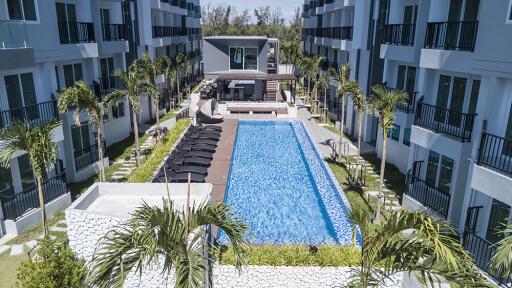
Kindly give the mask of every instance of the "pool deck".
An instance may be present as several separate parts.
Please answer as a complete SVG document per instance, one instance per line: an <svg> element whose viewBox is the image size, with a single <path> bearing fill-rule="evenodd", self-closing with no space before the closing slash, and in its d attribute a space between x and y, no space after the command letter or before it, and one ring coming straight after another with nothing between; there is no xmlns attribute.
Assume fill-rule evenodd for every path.
<svg viewBox="0 0 512 288"><path fill-rule="evenodd" d="M206 183L211 183L213 186L212 196L214 201L218 201L223 202L227 183L234 145L238 124L238 119L225 119L223 123L217 125L222 127L222 132L210 166L208 170L208 174L206 178Z"/></svg>

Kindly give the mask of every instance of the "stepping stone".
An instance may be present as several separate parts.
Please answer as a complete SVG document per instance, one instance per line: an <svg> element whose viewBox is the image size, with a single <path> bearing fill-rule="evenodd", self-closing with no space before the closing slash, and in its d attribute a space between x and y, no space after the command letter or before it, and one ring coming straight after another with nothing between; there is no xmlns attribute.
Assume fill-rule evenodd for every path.
<svg viewBox="0 0 512 288"><path fill-rule="evenodd" d="M67 228L63 227L53 226L49 228L50 231L59 232L67 232Z"/></svg>
<svg viewBox="0 0 512 288"><path fill-rule="evenodd" d="M31 249L37 246L37 242L36 240L32 240L25 243L25 245L30 249Z"/></svg>
<svg viewBox="0 0 512 288"><path fill-rule="evenodd" d="M23 245L13 245L12 244L11 249L10 255L12 256L16 256L19 255L23 253Z"/></svg>
<svg viewBox="0 0 512 288"><path fill-rule="evenodd" d="M9 250L10 248L11 250L11 246L7 245L0 245L0 255Z"/></svg>
<svg viewBox="0 0 512 288"><path fill-rule="evenodd" d="M113 180L120 180L125 178L125 176L115 175L111 177Z"/></svg>
<svg viewBox="0 0 512 288"><path fill-rule="evenodd" d="M58 224L65 225L67 225L67 224L66 220L60 220L56 223Z"/></svg>

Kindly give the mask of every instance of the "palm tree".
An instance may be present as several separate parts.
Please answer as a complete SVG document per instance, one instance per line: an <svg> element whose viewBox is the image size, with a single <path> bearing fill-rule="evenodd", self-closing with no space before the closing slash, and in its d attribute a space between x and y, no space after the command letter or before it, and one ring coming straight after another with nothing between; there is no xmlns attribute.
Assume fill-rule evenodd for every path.
<svg viewBox="0 0 512 288"><path fill-rule="evenodd" d="M155 112L156 116L157 138L159 140L161 131L160 126L160 115L159 111L160 101L160 92L157 86L157 77L162 74L163 74L170 61L171 61L169 57L165 56L161 56L157 58L153 61L146 52L142 58L137 59L133 63L135 69L139 69L141 73L147 77L147 81L153 85L155 89L151 89L153 93L150 94L152 100L153 108Z"/></svg>
<svg viewBox="0 0 512 288"><path fill-rule="evenodd" d="M497 248L490 262L490 270L497 275L505 279L508 279L512 277L512 238L510 235L512 232L512 225L510 225L502 231L503 235L509 235L497 243Z"/></svg>
<svg viewBox="0 0 512 288"><path fill-rule="evenodd" d="M10 166L12 155L18 151L27 151L37 183L39 203L41 211L41 221L45 238L49 236L45 207L45 203L42 185L43 179L43 175L49 170L53 169L56 157L57 150L57 146L52 140L52 129L61 124L53 121L45 125L35 127L31 127L29 123L24 123L16 121L0 132L0 166L6 167Z"/></svg>
<svg viewBox="0 0 512 288"><path fill-rule="evenodd" d="M345 96L348 94L360 94L360 88L357 82L350 79L350 74L351 68L349 64L344 64L335 69L331 69L331 74L332 72L338 84L337 94L339 99L341 99L341 108L342 110L340 120L340 133L339 152L338 154L341 158L342 152L341 148L343 144L344 119L345 111Z"/></svg>
<svg viewBox="0 0 512 288"><path fill-rule="evenodd" d="M366 111L367 107L367 103L366 98L363 94L359 86L357 86L351 94L352 100L353 105L356 110L358 113L358 145L357 158L360 159L361 144L362 138L362 123L364 114Z"/></svg>
<svg viewBox="0 0 512 288"><path fill-rule="evenodd" d="M388 129L391 129L394 121L397 104L405 104L408 98L407 92L399 90L392 91L380 85L372 87L373 93L374 94L370 101L370 111L378 117L380 128L381 126L383 132L382 137L383 137L382 154L380 173L379 190L377 202L376 216L375 221L378 223L380 219L381 203L383 196L384 174L385 170L387 146L387 135Z"/></svg>
<svg viewBox="0 0 512 288"><path fill-rule="evenodd" d="M126 275L135 267L139 273L156 262L160 256L164 257L162 276L167 278L174 268L176 275L175 287L201 287L205 278L205 272L209 267L205 263L219 254L218 247L212 244L203 230L209 226L214 225L223 230L230 240L235 257L236 265L239 269L246 264L247 244L243 237L248 227L234 216L229 206L219 202L194 205L183 212L177 210L173 201L168 198L163 200L163 208L149 205L145 203L134 213L128 222L106 234L99 242L99 249L95 254L92 261L92 270L87 280L93 287L121 287ZM209 247L206 256L204 249L205 245Z"/></svg>
<svg viewBox="0 0 512 288"><path fill-rule="evenodd" d="M322 73L322 74L315 84L315 105L315 113L319 114L318 113L319 107L318 94L319 93L323 90L324 94L324 104L323 108L325 112L327 108L326 98L327 100L326 94L327 88L329 85L329 78L327 74L328 73ZM322 118L323 122L326 122L326 118L323 112L322 114Z"/></svg>
<svg viewBox="0 0 512 288"><path fill-rule="evenodd" d="M136 148L136 165L140 167L140 148L137 118L137 113L140 112L140 94L147 93L151 95L155 94L156 89L152 84L145 81L144 76L132 65L127 73L121 70L116 70L113 75L121 80L123 89L116 89L107 95L104 100L105 108L118 103L126 97L131 107L134 133Z"/></svg>
<svg viewBox="0 0 512 288"><path fill-rule="evenodd" d="M178 53L175 58L176 62L177 72L177 86L178 94L181 93L180 88L180 75L181 73L185 79L188 75L188 61L187 57L183 54L182 53ZM181 101L181 96L179 100Z"/></svg>
<svg viewBox="0 0 512 288"><path fill-rule="evenodd" d="M102 135L101 122L105 113L100 99L97 97L86 83L80 80L73 87L69 87L60 92L58 104L60 112L64 113L68 111L69 107L74 107L74 112L73 116L76 126L81 126L80 118L81 112L87 112L89 118L89 122L93 125L97 132L97 142L99 161L100 173L100 181L102 182L106 181L106 177L103 162L104 154L102 142Z"/></svg>
<svg viewBox="0 0 512 288"><path fill-rule="evenodd" d="M431 217L421 212L411 212L404 210L391 212L386 220L379 224L373 224L371 220L372 216L370 211L363 209L353 209L350 216L355 224L359 227L362 238L362 257L361 262L350 282L350 287L377 287L394 274L402 272L416 272L419 281L434 287L434 282L443 278L452 284L456 284L462 287L492 287L482 277L475 267L469 255L461 245L455 232L447 222L436 221Z"/></svg>
<svg viewBox="0 0 512 288"><path fill-rule="evenodd" d="M326 58L322 56L316 56L316 55L311 57L307 57L306 64L308 73L308 98L307 96L308 101L305 102L309 102L311 99L309 98L312 91L311 88L311 82L312 78L316 79L318 70L320 66L325 60Z"/></svg>
<svg viewBox="0 0 512 288"><path fill-rule="evenodd" d="M170 58L166 56L165 66L163 72L163 74L166 80L167 87L169 91L169 93L173 93L174 90L177 84L177 70L176 63Z"/></svg>

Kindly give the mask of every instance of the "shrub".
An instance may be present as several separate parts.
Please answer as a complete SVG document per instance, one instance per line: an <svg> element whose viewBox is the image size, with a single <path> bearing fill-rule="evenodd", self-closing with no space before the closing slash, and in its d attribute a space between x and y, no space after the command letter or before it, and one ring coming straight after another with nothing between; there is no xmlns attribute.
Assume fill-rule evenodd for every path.
<svg viewBox="0 0 512 288"><path fill-rule="evenodd" d="M135 183L139 183L146 182L150 181L153 174L160 164L164 159L169 154L171 149L181 136L187 128L190 122L190 119L180 119L176 124L164 137L153 149L151 154L142 165L134 170L129 176L127 182Z"/></svg>
<svg viewBox="0 0 512 288"><path fill-rule="evenodd" d="M258 246L252 245L249 254L249 265L268 266L317 266L326 267L353 266L360 265L361 257L361 249L353 246L335 245L317 245L318 251L312 254L308 245L266 245ZM230 246L227 251L222 256L221 264L228 265L234 265L234 255Z"/></svg>
<svg viewBox="0 0 512 288"><path fill-rule="evenodd" d="M18 269L17 274L17 287L30 288L56 288L67 287L65 288L83 287L83 282L86 275L86 271L84 261L77 259L72 251L64 245L51 240L42 240L39 244L39 249L35 258L22 264Z"/></svg>

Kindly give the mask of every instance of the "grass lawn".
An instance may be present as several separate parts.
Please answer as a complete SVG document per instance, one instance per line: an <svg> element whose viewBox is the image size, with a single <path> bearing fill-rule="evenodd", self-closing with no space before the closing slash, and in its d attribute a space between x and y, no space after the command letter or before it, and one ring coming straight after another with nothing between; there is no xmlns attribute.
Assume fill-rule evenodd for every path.
<svg viewBox="0 0 512 288"><path fill-rule="evenodd" d="M23 253L18 256L10 256L9 251L4 253L0 254L0 288L10 288L15 286L17 269L21 264L23 262L29 260L27 253Z"/></svg>
<svg viewBox="0 0 512 288"><path fill-rule="evenodd" d="M28 242L28 241L36 239L42 235L43 233L42 225L40 224L38 225L33 227L22 234L13 239L7 243L8 245L21 244ZM65 218L64 211L59 211L50 219L48 221L48 227L55 226L57 222L64 219ZM54 231L50 233L53 235ZM0 272L2 271L1 269Z"/></svg>

